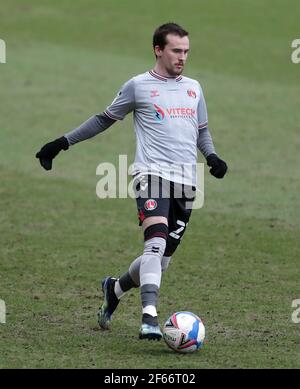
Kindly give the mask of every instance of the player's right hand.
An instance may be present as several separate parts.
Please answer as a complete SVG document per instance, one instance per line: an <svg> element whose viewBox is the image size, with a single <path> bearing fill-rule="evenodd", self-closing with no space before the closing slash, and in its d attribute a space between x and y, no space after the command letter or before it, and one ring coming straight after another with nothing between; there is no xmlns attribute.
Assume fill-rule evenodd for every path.
<svg viewBox="0 0 300 389"><path fill-rule="evenodd" d="M36 158L38 158L42 167L46 170L51 170L52 168L52 161L61 150L66 150L69 148L69 144L67 139L63 136L63 137L57 139L44 145L41 149L36 155Z"/></svg>

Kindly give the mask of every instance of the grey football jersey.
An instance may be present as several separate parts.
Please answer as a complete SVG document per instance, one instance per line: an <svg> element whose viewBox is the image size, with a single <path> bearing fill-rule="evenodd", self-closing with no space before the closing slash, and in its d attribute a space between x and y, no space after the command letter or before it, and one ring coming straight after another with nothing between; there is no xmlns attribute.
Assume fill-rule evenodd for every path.
<svg viewBox="0 0 300 389"><path fill-rule="evenodd" d="M206 105L201 86L196 80L183 76L172 78L163 77L152 70L143 74L134 77L125 83L116 97L104 112L110 119L121 120L129 113L133 111L134 123L136 138L136 152L132 175L149 173L158 175L172 181L196 186L196 176L195 171L197 159L197 147L198 131L207 127L208 122Z"/></svg>

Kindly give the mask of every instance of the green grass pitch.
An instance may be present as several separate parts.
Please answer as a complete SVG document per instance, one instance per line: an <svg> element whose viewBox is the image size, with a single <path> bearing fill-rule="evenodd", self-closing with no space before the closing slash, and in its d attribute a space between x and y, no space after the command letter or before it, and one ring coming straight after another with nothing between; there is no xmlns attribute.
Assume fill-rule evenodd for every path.
<svg viewBox="0 0 300 389"><path fill-rule="evenodd" d="M0 368L300 368L300 325L292 322L292 300L300 299L299 260L300 117L299 102L300 65L291 63L291 42L299 37L299 0L204 0L200 1L90 0L30 1L12 0L0 4L0 38L6 41L6 64L0 64L0 297L7 304L6 324L0 324ZM104 275L120 275L141 251L143 244L142 235L137 224L135 200L101 200L96 197L96 166L103 161L117 163L119 154L127 154L131 163L134 156L134 136L131 116L93 139L75 146L57 157L52 172L43 171L34 157L40 146L74 128L93 114L102 111L112 100L122 83L134 75L152 68L154 62L151 41L154 28L167 21L176 21L190 32L191 51L185 74L201 81L206 98L211 130L218 154L228 162L229 172L224 180L216 180L205 171L205 203L203 208L194 212L182 243L163 279L158 310L161 324L172 312L189 309L203 318L207 334L204 349L190 355L175 354L162 342L145 342L138 339L141 309L138 290L128 293L114 317L111 332L100 332L96 320L96 312L101 301L100 280Z"/></svg>

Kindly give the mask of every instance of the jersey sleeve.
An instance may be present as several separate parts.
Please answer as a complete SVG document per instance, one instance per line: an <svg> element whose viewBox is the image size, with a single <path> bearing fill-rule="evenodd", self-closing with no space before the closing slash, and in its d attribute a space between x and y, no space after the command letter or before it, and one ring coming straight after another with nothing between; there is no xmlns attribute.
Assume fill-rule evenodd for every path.
<svg viewBox="0 0 300 389"><path fill-rule="evenodd" d="M67 138L69 145L72 145L90 138L104 131L108 128L113 124L114 124L116 120L113 120L103 113L98 114L91 117L83 123L77 128L63 135Z"/></svg>
<svg viewBox="0 0 300 389"><path fill-rule="evenodd" d="M133 111L135 107L135 98L134 85L134 81L135 80L131 79L124 84L111 104L108 106L104 112L109 118L116 120L123 120L127 114Z"/></svg>
<svg viewBox="0 0 300 389"><path fill-rule="evenodd" d="M197 113L198 115L198 129L200 129L204 128L208 126L208 118L206 104L202 89L200 85L199 84L200 92L200 96L199 100Z"/></svg>

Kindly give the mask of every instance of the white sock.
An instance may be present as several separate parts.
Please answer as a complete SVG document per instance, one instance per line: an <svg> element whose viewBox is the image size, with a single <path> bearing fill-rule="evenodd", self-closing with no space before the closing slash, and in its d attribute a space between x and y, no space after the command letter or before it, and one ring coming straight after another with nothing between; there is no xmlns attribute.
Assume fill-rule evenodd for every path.
<svg viewBox="0 0 300 389"><path fill-rule="evenodd" d="M147 305L147 306L143 308L142 313L144 314L148 314L154 317L158 316L157 315L157 311L155 306L151 305Z"/></svg>

